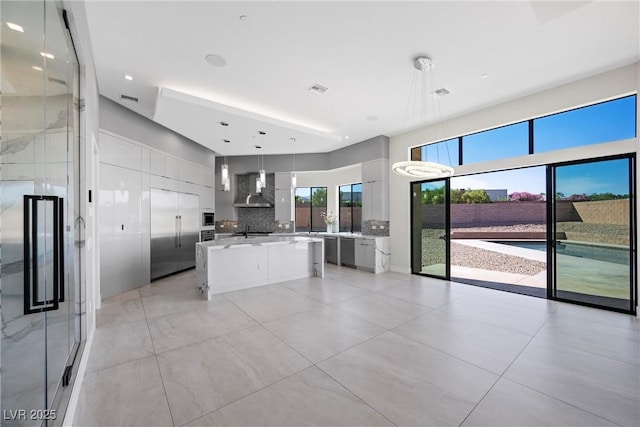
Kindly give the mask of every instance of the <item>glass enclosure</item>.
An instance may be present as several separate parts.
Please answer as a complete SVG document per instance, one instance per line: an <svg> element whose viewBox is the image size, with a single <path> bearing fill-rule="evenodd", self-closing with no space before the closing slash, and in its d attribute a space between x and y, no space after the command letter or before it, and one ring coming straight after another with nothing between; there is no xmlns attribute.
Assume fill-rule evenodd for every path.
<svg viewBox="0 0 640 427"><path fill-rule="evenodd" d="M60 4L53 1L2 1L0 8L2 19L1 69L2 83L0 103L2 110L0 159L2 203L0 214L2 225L0 244L2 251L1 313L2 319L2 339L1 348L3 425L37 425L53 423L53 409L59 424L63 414L56 411L80 341L80 308L79 255L80 247L76 242L81 221L75 221L79 216L79 67ZM44 410L41 417L16 420L19 410Z"/></svg>

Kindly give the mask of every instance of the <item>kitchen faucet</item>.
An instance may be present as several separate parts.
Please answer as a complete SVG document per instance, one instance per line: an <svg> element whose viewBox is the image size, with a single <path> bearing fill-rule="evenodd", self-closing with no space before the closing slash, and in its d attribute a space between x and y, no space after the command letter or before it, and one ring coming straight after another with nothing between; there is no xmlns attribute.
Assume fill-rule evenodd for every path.
<svg viewBox="0 0 640 427"><path fill-rule="evenodd" d="M243 233L244 237L247 238L248 238L249 229L249 225L247 223L245 231Z"/></svg>

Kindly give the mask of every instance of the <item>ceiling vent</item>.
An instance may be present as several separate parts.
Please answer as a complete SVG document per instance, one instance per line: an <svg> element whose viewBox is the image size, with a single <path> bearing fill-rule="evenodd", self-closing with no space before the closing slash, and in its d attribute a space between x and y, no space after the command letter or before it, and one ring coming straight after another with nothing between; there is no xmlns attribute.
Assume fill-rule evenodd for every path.
<svg viewBox="0 0 640 427"><path fill-rule="evenodd" d="M433 95L441 97L446 95L450 94L450 92L449 90L445 88L440 88L442 89L439 89L434 92L433 91Z"/></svg>
<svg viewBox="0 0 640 427"><path fill-rule="evenodd" d="M120 97L122 100L129 101L137 103L139 102L139 99L136 97L126 95L122 94L121 93Z"/></svg>
<svg viewBox="0 0 640 427"><path fill-rule="evenodd" d="M321 94L325 93L328 89L328 88L322 85L318 84L315 84L309 88L309 91L316 93Z"/></svg>

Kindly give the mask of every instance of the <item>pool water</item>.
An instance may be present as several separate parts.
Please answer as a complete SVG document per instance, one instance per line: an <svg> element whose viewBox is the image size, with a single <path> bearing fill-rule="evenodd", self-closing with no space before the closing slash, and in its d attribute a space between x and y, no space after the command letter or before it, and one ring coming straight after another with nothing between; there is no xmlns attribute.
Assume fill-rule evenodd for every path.
<svg viewBox="0 0 640 427"><path fill-rule="evenodd" d="M494 241L491 243L495 243L502 244L522 248L531 249L546 252L546 242L542 241Z"/></svg>
<svg viewBox="0 0 640 427"><path fill-rule="evenodd" d="M573 244L565 242L558 242L556 249L558 254L566 255L575 257L608 262L625 265L629 265L629 249L624 247L601 246L596 244ZM531 249L546 252L546 242L542 241L495 241L492 243L497 243L517 247Z"/></svg>

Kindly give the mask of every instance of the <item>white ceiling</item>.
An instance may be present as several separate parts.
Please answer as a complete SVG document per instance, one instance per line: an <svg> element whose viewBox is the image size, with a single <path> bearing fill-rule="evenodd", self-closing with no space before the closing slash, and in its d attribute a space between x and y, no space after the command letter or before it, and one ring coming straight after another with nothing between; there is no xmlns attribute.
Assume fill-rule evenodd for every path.
<svg viewBox="0 0 640 427"><path fill-rule="evenodd" d="M359 1L282 2L146 1L89 1L86 6L100 93L224 155L292 153L291 138L296 138L295 152L325 152L382 134L393 135L424 122L425 115L414 95L421 77L411 64L416 55L428 55L436 64L433 75L436 88L445 87L452 93L439 99L439 105L427 96L427 123L462 114L640 60L639 5L637 1L530 2L520 1L363 2ZM226 60L225 67L215 67L204 61L207 54L218 54ZM329 88L322 96L307 90L316 82ZM139 104L119 100L122 93L140 98ZM124 80L125 73L134 76L133 82ZM219 125L220 120L231 124L225 128Z"/></svg>

